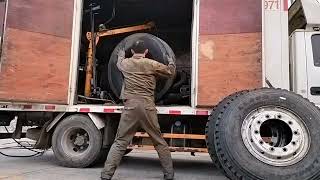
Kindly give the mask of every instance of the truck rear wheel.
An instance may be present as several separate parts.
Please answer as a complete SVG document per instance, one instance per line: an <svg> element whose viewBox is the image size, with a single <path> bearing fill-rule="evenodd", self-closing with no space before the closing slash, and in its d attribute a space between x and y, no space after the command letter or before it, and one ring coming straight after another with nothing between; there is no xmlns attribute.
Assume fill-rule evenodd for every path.
<svg viewBox="0 0 320 180"><path fill-rule="evenodd" d="M62 120L58 125L55 130L53 134L52 141L52 148L57 159L60 165L68 167L78 168L82 168L87 167L91 165L96 162L99 157L102 145L102 137L101 132L97 129L95 125L88 116L82 115L72 115Z"/></svg>
<svg viewBox="0 0 320 180"><path fill-rule="evenodd" d="M217 156L223 168L230 178L234 180L246 179L253 180L274 179L307 180L320 178L320 154L317 149L320 145L320 132L318 128L320 125L320 112L316 106L300 96L288 91L276 89L260 89L245 93L240 96L236 96L220 111L220 115L216 118L214 131L209 130L208 135L214 138L214 145Z"/></svg>

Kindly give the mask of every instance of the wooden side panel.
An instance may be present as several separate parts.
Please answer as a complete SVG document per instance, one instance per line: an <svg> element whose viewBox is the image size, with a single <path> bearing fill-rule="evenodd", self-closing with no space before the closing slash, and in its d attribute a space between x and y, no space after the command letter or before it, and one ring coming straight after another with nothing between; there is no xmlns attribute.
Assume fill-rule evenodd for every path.
<svg viewBox="0 0 320 180"><path fill-rule="evenodd" d="M7 101L41 103L48 103L67 104L68 96L69 77L71 50L72 22L73 16L73 1L55 0L57 1L29 0L10 0L8 6L8 12L7 23L5 31L4 42L2 49L0 79L0 101Z"/></svg>
<svg viewBox="0 0 320 180"><path fill-rule="evenodd" d="M245 33L241 34L215 35L207 35L201 36L200 42L200 55L201 63L199 63L199 85L198 104L201 106L211 106L222 100L223 98L232 93L241 90L255 88L261 86L261 42L260 33Z"/></svg>
<svg viewBox="0 0 320 180"><path fill-rule="evenodd" d="M8 9L8 13L7 26L11 28L34 32L46 34L67 38L71 38L72 34L73 8L73 0L9 0Z"/></svg>
<svg viewBox="0 0 320 180"><path fill-rule="evenodd" d="M200 5L200 35L209 34L223 34L240 33L257 32L261 32L262 23L261 25L262 14L261 5L262 1L260 0L201 0Z"/></svg>
<svg viewBox="0 0 320 180"><path fill-rule="evenodd" d="M228 0L202 0L200 10L200 30L198 82L198 100L197 104L199 107L215 105L225 97L234 92L246 89L261 87L262 83L261 40L261 1L253 0L244 0L240 1Z"/></svg>

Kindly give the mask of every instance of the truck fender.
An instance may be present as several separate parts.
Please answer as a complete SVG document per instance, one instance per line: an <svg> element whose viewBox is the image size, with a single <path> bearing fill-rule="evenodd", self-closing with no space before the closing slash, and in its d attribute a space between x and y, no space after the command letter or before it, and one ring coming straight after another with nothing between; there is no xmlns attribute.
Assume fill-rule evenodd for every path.
<svg viewBox="0 0 320 180"><path fill-rule="evenodd" d="M63 113L58 114L51 123L47 126L46 131L47 132L49 132L61 119L66 113L67 112L63 112Z"/></svg>
<svg viewBox="0 0 320 180"><path fill-rule="evenodd" d="M88 113L88 115L92 121L99 130L105 127L105 123L103 119L101 117L94 113ZM48 132L53 129L54 126L65 116L66 112L64 112L59 114L58 114L51 123L47 126L46 131L47 132Z"/></svg>
<svg viewBox="0 0 320 180"><path fill-rule="evenodd" d="M105 127L105 123L103 119L98 115L94 113L88 113L88 114L90 118L93 122L97 128L98 129L100 130L101 129Z"/></svg>

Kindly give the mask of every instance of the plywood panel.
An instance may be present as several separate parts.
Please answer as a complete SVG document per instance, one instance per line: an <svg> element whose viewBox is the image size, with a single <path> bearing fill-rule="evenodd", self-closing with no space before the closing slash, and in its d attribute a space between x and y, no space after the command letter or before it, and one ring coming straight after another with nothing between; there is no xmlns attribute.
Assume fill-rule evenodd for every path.
<svg viewBox="0 0 320 180"><path fill-rule="evenodd" d="M31 32L8 28L6 31L5 42L1 61L0 84L0 101L11 101L34 102L66 104L68 95L69 68L71 41L67 39L45 34Z"/></svg>
<svg viewBox="0 0 320 180"><path fill-rule="evenodd" d="M4 42L2 48L2 52L0 66L0 100L5 101L41 103L50 103L67 104L68 95L71 49L71 45L73 13L73 0L51 0L47 1L43 0L9 0L8 4L6 24L6 28L4 34Z"/></svg>
<svg viewBox="0 0 320 180"><path fill-rule="evenodd" d="M200 0L200 34L221 34L242 33L261 32L261 19L262 10L261 6L262 0Z"/></svg>
<svg viewBox="0 0 320 180"><path fill-rule="evenodd" d="M23 30L40 33L48 34L57 36L62 37L71 38L72 33L73 7L73 0L10 0L8 6L8 12L7 27L11 28Z"/></svg>
<svg viewBox="0 0 320 180"><path fill-rule="evenodd" d="M239 34L211 35L200 35L199 55L200 53L199 61L198 94L198 106L212 106L216 104L226 96L236 91L261 87L262 72L261 57L261 33L243 33Z"/></svg>

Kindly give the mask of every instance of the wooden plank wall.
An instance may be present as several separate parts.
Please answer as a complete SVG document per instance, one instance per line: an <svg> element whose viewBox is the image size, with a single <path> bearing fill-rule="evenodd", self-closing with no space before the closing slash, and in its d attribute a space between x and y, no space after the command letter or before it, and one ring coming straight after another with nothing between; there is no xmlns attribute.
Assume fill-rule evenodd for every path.
<svg viewBox="0 0 320 180"><path fill-rule="evenodd" d="M261 12L261 1L255 0L244 0L240 1L228 0L200 0L200 32L199 55L198 97L197 105L200 107L205 106L211 106L215 105L226 96L236 91L261 87L262 82L261 45Z"/></svg>
<svg viewBox="0 0 320 180"><path fill-rule="evenodd" d="M56 0L10 0L8 6L8 12L7 21L4 38L3 51L1 58L0 85L0 101L12 101L42 103L50 103L67 104L68 96L69 76L71 49L73 10L73 0Z"/></svg>

